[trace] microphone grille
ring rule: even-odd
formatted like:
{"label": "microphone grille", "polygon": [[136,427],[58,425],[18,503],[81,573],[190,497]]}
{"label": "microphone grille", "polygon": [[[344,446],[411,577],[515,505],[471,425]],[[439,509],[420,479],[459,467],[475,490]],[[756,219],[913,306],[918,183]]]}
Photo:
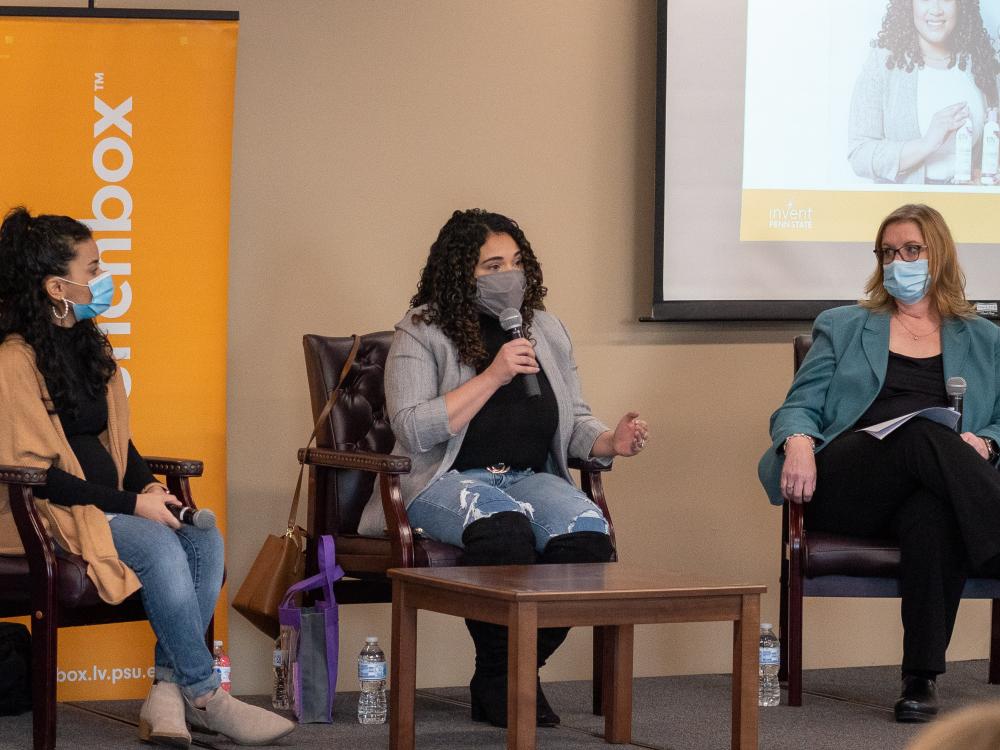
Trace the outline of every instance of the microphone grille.
{"label": "microphone grille", "polygon": [[200,509],[194,513],[192,518],[193,524],[196,528],[204,529],[213,528],[216,526],[216,514],[210,509]]}
{"label": "microphone grille", "polygon": [[955,375],[954,377],[948,378],[946,382],[946,393],[950,396],[963,396],[967,389],[967,384],[965,379]]}
{"label": "microphone grille", "polygon": [[501,328],[505,331],[509,331],[522,325],[522,315],[516,308],[510,307],[502,310],[498,317]]}

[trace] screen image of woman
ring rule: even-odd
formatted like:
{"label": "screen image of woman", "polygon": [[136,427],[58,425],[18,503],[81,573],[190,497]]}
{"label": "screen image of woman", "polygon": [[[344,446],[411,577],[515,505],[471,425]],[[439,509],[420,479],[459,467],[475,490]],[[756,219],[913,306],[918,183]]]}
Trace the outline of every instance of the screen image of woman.
{"label": "screen image of woman", "polygon": [[[965,184],[979,180],[983,132],[998,106],[998,78],[1000,61],[983,21],[978,0],[890,0],[879,32],[853,90],[849,118],[848,159],[855,174],[875,182],[925,184]],[[986,184],[994,184],[994,172],[986,171]]]}
{"label": "screen image of woman", "polygon": [[[429,538],[463,548],[466,565],[522,565],[538,563],[608,562],[614,553],[607,522],[600,508],[572,484],[567,460],[637,455],[647,445],[648,427],[636,412],[627,412],[611,430],[593,416],[582,395],[570,337],[560,320],[545,310],[541,265],[519,224],[500,214],[475,209],[454,212],[433,242],[409,310],[397,324],[385,367],[386,407],[396,441],[393,453],[411,458],[411,471],[400,478],[410,524]],[[507,628],[469,619],[465,622],[475,644],[475,671],[470,684],[472,719],[507,726]],[[379,535],[386,528],[377,487],[363,514],[359,533]],[[567,636],[567,628],[545,628],[538,630],[537,659],[540,668]],[[539,688],[537,695],[537,725],[552,726],[560,722]],[[500,324],[512,315],[523,318],[523,335],[510,339]]]}
{"label": "screen image of woman", "polygon": [[[894,707],[897,722],[927,721],[938,712],[936,676],[945,671],[945,658],[965,580],[971,575],[1000,578],[1000,474],[995,467],[1000,451],[1000,327],[978,316],[964,294],[965,279],[951,234],[940,213],[925,205],[904,205],[884,219],[876,235],[874,266],[860,304],[829,309],[815,318],[813,341],[784,402],[771,416],[771,445],[759,462],[758,475],[772,503],[802,503],[806,529],[895,540],[900,548],[901,617],[903,626],[902,692]],[[967,382],[961,433],[930,419],[914,417],[880,440],[865,429],[931,407],[947,407],[946,380],[962,376]]]}

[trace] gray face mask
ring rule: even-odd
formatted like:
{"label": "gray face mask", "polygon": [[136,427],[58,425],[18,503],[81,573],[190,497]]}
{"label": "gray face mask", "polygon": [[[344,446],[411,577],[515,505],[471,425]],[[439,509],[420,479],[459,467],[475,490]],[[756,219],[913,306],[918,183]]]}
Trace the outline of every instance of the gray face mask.
{"label": "gray face mask", "polygon": [[519,311],[523,303],[526,286],[526,279],[522,270],[499,272],[481,276],[476,279],[477,289],[477,303],[480,311],[498,318],[502,311],[508,308],[513,308]]}

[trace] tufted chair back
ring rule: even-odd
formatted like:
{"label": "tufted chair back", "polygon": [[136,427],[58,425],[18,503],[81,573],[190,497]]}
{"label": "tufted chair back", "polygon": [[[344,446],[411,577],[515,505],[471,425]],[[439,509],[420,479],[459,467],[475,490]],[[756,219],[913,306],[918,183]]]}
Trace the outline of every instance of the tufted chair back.
{"label": "tufted chair back", "polygon": [[[341,394],[329,417],[317,432],[317,448],[387,454],[391,452],[395,442],[386,413],[384,389],[384,367],[393,333],[388,331],[362,335],[356,359],[345,379]],[[376,475],[370,472],[358,471],[322,471],[313,473],[310,503],[316,510],[310,513],[311,534],[356,534],[362,511],[372,492]],[[338,380],[353,343],[352,337],[327,337],[315,335],[304,335],[303,342],[313,418],[318,418]]]}

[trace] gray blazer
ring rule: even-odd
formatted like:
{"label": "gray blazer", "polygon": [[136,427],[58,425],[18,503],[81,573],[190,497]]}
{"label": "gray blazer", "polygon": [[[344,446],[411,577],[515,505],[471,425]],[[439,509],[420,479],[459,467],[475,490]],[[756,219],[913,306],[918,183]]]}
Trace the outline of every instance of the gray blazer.
{"label": "gray blazer", "polygon": [[925,169],[922,163],[907,172],[899,172],[900,156],[905,143],[920,138],[917,104],[918,72],[916,68],[910,72],[896,68],[890,70],[885,66],[890,52],[880,47],[872,50],[854,87],[850,109],[848,142],[848,159],[856,175],[878,182],[909,183],[921,184],[925,182]]}
{"label": "gray blazer", "polygon": [[[476,375],[474,368],[460,362],[456,346],[437,326],[413,323],[412,314],[424,308],[410,309],[397,325],[386,363],[385,382],[386,406],[396,442],[393,453],[408,456],[412,463],[411,473],[401,476],[402,497],[406,506],[425,488],[448,470],[459,453],[467,428],[453,435],[449,428],[444,396]],[[550,383],[558,404],[558,429],[553,437],[546,471],[572,481],[567,464],[568,457],[587,459],[595,441],[608,428],[594,416],[583,399],[569,335],[559,319],[545,311],[535,311],[531,331],[537,359]],[[377,485],[362,514],[358,532],[364,535],[382,535],[386,526]]]}

